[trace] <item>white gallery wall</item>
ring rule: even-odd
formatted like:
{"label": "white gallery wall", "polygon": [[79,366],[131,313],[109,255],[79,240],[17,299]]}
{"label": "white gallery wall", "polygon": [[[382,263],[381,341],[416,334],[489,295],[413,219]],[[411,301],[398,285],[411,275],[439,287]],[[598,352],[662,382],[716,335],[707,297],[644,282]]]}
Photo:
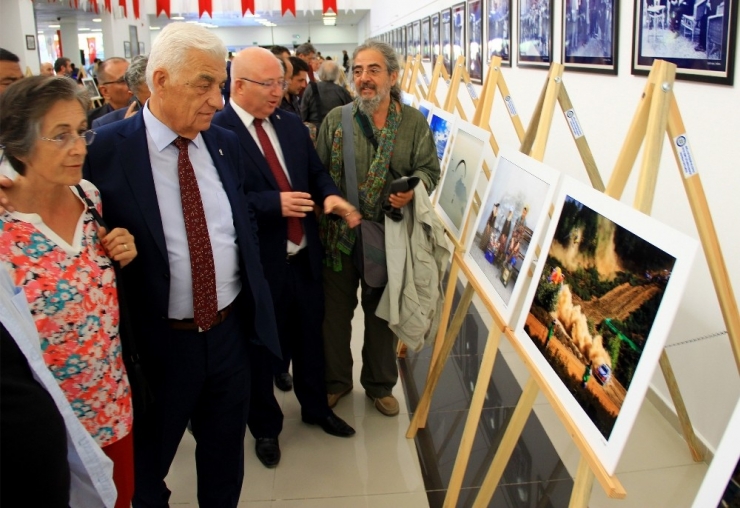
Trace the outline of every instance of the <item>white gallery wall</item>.
{"label": "white gallery wall", "polygon": [[[700,251],[675,322],[669,335],[667,351],[693,423],[699,435],[712,450],[717,446],[740,393],[740,381],[727,334],[686,344],[677,344],[726,330],[717,301],[704,254]],[[676,81],[675,93],[716,228],[736,298],[740,291],[740,226],[736,223],[740,209],[740,114],[740,94],[738,87]],[[646,83],[646,77],[630,75],[634,2],[621,2],[619,18],[618,76],[612,76],[566,71],[563,79],[603,179],[607,184]],[[666,137],[652,213],[656,219],[696,239],[698,235],[683,186],[682,179]],[[393,0],[376,0],[370,13],[365,19],[367,32],[374,37],[454,5],[449,1],[407,0],[401,13]],[[516,68],[516,45],[512,42],[513,65],[502,72],[526,129],[547,76],[547,69]],[[586,183],[588,177],[559,107],[555,113],[544,162]],[[492,129],[500,145],[518,148],[519,143],[498,92],[491,120]],[[654,394],[673,407],[661,372],[658,368],[652,382]],[[560,55],[560,30],[562,2],[554,2],[554,55]],[[621,201],[633,204],[641,155]],[[462,86],[459,94],[471,119],[474,109]],[[432,63],[426,63],[426,71],[431,76]],[[516,12],[517,0],[512,0],[512,12]],[[512,26],[513,36],[517,37],[517,26]],[[443,89],[438,95],[441,102],[444,98]]]}

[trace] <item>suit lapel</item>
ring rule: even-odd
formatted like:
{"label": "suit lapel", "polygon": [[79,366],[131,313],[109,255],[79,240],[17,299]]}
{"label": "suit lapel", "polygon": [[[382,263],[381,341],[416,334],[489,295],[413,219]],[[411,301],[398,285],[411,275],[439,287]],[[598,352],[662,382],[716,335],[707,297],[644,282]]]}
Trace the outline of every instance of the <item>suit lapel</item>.
{"label": "suit lapel", "polygon": [[244,153],[251,162],[256,166],[271,185],[278,191],[278,185],[266,160],[256,142],[238,115],[229,104],[222,114],[226,114],[232,130],[239,137],[240,145]]}
{"label": "suit lapel", "polygon": [[165,261],[168,261],[167,251],[159,207],[152,172],[151,163],[149,159],[148,146],[145,127],[142,114],[137,114],[132,122],[125,122],[125,126],[118,132],[122,139],[119,152],[122,169],[131,189],[134,199],[142,214],[150,232]]}
{"label": "suit lapel", "polygon": [[[281,147],[289,147],[296,142],[295,136],[291,140],[291,135],[286,126],[278,110],[270,116],[270,120],[276,132]],[[284,161],[294,190],[298,186],[297,176],[292,169],[296,167],[296,165],[292,159],[295,152],[294,150],[282,150]]]}

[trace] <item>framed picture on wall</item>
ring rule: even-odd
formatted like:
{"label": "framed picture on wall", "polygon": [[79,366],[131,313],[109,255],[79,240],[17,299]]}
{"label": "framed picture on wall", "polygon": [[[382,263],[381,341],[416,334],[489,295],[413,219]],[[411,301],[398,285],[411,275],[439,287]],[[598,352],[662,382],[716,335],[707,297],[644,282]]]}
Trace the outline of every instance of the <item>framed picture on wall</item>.
{"label": "framed picture on wall", "polygon": [[413,56],[421,54],[421,21],[416,21],[412,23],[412,40],[413,52],[414,50]]}
{"label": "framed picture on wall", "polygon": [[467,5],[467,25],[466,29],[467,37],[467,70],[472,82],[481,84],[483,76],[483,54],[483,35],[482,8],[483,0],[468,0]]}
{"label": "framed picture on wall", "polygon": [[129,40],[131,44],[131,56],[127,58],[139,55],[139,50],[138,31],[136,25],[129,25]]}
{"label": "framed picture on wall", "polygon": [[27,50],[36,50],[36,40],[34,35],[26,35],[25,37]]}
{"label": "framed picture on wall", "polygon": [[661,59],[678,65],[676,78],[729,85],[733,85],[735,52],[737,32],[738,0],[699,0],[678,2],[659,0],[635,0],[634,13],[634,32],[632,66],[632,74],[648,74],[654,60]]}
{"label": "framed picture on wall", "polygon": [[407,47],[406,52],[406,56],[415,56],[414,48],[415,50],[413,31],[413,23],[406,24],[406,43]]}
{"label": "framed picture on wall", "polygon": [[423,61],[429,61],[431,57],[431,51],[430,28],[430,17],[425,17],[421,22],[421,52]]}
{"label": "framed picture on wall", "polygon": [[449,75],[452,73],[452,14],[451,9],[446,9],[441,12],[441,28],[440,33],[441,49],[444,60],[445,67]]}
{"label": "framed picture on wall", "polygon": [[399,44],[400,48],[399,55],[403,58],[402,66],[405,62],[405,58],[407,54],[407,33],[406,26],[399,27]]}
{"label": "framed picture on wall", "polygon": [[511,13],[510,0],[488,0],[487,6],[488,26],[486,51],[488,63],[495,56],[500,56],[503,63],[511,65],[511,56],[510,52],[511,44]]}
{"label": "framed picture on wall", "polygon": [[518,65],[523,67],[530,66],[549,67],[551,60],[553,23],[552,12],[552,0],[520,0],[518,15],[519,36],[518,49]]}
{"label": "framed picture on wall", "polygon": [[597,0],[594,5],[587,4],[587,0],[563,0],[562,33],[562,61],[567,69],[614,74],[617,74],[618,30],[618,11],[619,2],[614,0]]}
{"label": "framed picture on wall", "polygon": [[433,64],[436,64],[437,58],[441,54],[440,45],[440,14],[436,13],[431,16],[431,30],[430,34],[431,52],[431,56]]}
{"label": "framed picture on wall", "polygon": [[451,22],[452,34],[452,54],[451,56],[453,64],[459,56],[466,56],[465,49],[466,7],[465,2],[452,6],[452,18]]}
{"label": "framed picture on wall", "polygon": [[140,42],[138,43],[139,51],[139,55],[145,55],[145,46],[144,42]]}
{"label": "framed picture on wall", "polygon": [[123,42],[124,48],[124,57],[126,58],[130,58],[132,57],[131,46],[131,42],[129,41],[125,41]]}

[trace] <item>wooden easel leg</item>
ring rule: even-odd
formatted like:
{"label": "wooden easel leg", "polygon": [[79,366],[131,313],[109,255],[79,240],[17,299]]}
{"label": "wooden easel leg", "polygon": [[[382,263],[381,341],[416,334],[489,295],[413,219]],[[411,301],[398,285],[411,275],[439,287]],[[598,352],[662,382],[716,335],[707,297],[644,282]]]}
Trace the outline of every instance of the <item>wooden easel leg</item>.
{"label": "wooden easel leg", "polygon": [[502,332],[494,322],[490,328],[475,387],[464,430],[451,476],[443,506],[452,508],[456,506],[465,473],[469,460],[487,391],[493,370],[495,360],[499,347]]}
{"label": "wooden easel leg", "polygon": [[531,153],[533,144],[537,134],[545,98],[549,83],[549,79],[544,85],[539,96],[523,139],[522,139],[519,151],[527,155]]}
{"label": "wooden easel leg", "polygon": [[564,66],[561,64],[553,63],[548,76],[547,89],[540,118],[530,156],[539,161],[543,161],[546,147],[552,122],[554,115],[555,104],[559,96],[559,92],[562,86],[562,77]]}
{"label": "wooden easel leg", "polygon": [[703,459],[702,449],[699,445],[684,402],[676,380],[675,375],[666,352],[663,350],[659,363],[675,407],[684,436],[694,461],[700,463]]}
{"label": "wooden easel leg", "polygon": [[436,362],[430,366],[431,372],[429,376],[423,393],[410,424],[406,434],[406,438],[414,438],[419,428],[423,428],[426,424],[432,396],[444,368],[447,360],[464,321],[474,294],[474,289],[472,285],[468,283],[463,293],[462,297],[445,338],[440,354]]}
{"label": "wooden easel leg", "polygon": [[438,331],[434,343],[429,372],[427,378],[427,383],[432,371],[432,367],[436,362],[439,356],[447,330],[456,288],[460,267],[453,256],[450,268],[445,295],[445,299],[443,303]]}
{"label": "wooden easel leg", "polygon": [[569,504],[569,508],[588,508],[588,504],[590,499],[594,480],[594,475],[586,459],[582,456],[579,462],[578,468]]}
{"label": "wooden easel leg", "polygon": [[472,508],[484,508],[488,506],[495,490],[498,485],[528,418],[531,413],[539,388],[534,378],[530,377],[522,393],[491,465],[484,479]]}

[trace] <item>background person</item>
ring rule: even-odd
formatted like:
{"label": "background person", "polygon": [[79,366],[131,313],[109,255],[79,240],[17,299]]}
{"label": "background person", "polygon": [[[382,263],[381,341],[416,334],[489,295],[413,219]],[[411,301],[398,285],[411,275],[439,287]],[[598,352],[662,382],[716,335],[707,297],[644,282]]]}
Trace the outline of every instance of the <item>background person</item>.
{"label": "background person", "polygon": [[7,90],[0,100],[0,143],[6,147],[5,154],[19,175],[6,193],[17,211],[0,214],[0,267],[8,272],[16,284],[22,285],[40,337],[44,359],[83,425],[114,463],[113,476],[118,494],[116,507],[129,507],[133,493],[133,453],[131,392],[121,353],[117,291],[111,258],[125,266],[136,257],[136,248],[132,236],[125,229],[117,228],[107,233],[98,226],[75,187],[78,183],[102,214],[100,199],[95,186],[81,179],[86,147],[96,135],[87,129],[86,115],[87,97],[70,79],[35,76],[23,80]]}
{"label": "background person", "polygon": [[63,76],[70,77],[72,72],[71,59],[64,57],[60,57],[55,60],[54,65],[54,71],[57,76]]}
{"label": "background person", "polygon": [[142,108],[151,95],[149,88],[146,82],[146,68],[148,60],[146,56],[140,55],[133,58],[124,76],[130,95],[130,104],[128,108],[121,108],[104,115],[96,119],[92,123],[92,128],[95,129],[104,125],[130,117]]}
{"label": "background person", "polygon": [[321,66],[319,70],[320,82],[311,84],[306,90],[301,101],[301,116],[304,121],[312,123],[318,129],[327,113],[336,107],[344,105],[352,102],[352,98],[348,91],[336,83],[341,70],[335,61],[327,60]]}
{"label": "background person", "polygon": [[131,93],[125,79],[125,74],[129,66],[129,62],[126,59],[118,57],[111,57],[102,62],[98,71],[98,88],[100,93],[104,100],[104,104],[98,108],[91,111],[88,116],[88,124],[92,125],[94,120],[113,111],[128,107]]}
{"label": "background person", "polygon": [[299,58],[305,62],[309,66],[309,70],[308,75],[310,81],[316,81],[314,74],[313,64],[317,61],[316,50],[314,46],[310,42],[299,45],[295,50],[295,56]]}
{"label": "background person", "polygon": [[48,62],[43,62],[40,67],[40,71],[39,75],[49,77],[54,76],[54,69],[52,63]]}
{"label": "background person", "polygon": [[280,105],[280,109],[291,112],[299,117],[301,116],[300,97],[308,85],[310,69],[308,65],[301,59],[297,57],[289,57],[290,67],[287,68],[293,70],[286,79],[286,87],[283,98]]}
{"label": "background person", "polygon": [[[20,65],[20,60],[18,56],[0,47],[0,97],[4,93],[7,88],[14,83],[24,78]],[[8,161],[4,156],[4,150],[0,146],[0,176],[4,176],[14,180],[17,174]]]}

